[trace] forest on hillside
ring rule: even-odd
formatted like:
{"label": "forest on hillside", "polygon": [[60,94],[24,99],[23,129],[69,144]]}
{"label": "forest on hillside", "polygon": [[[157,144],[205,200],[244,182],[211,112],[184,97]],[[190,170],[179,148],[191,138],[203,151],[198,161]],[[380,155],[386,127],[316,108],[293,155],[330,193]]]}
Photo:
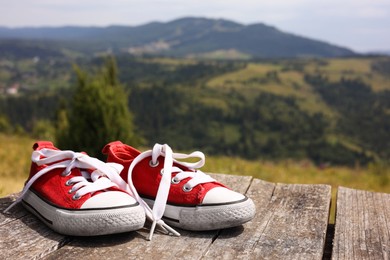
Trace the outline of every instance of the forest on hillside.
{"label": "forest on hillside", "polygon": [[[352,165],[390,159],[390,59],[385,57],[374,57],[342,59],[290,59],[238,61],[179,59],[148,57],[134,57],[126,54],[116,57],[119,73],[118,78],[128,94],[129,109],[132,113],[136,133],[142,137],[144,147],[158,142],[170,144],[175,150],[190,150],[199,149],[207,153],[242,157],[251,159],[262,158],[273,160],[290,158],[295,159],[309,159],[319,164]],[[54,138],[59,119],[59,111],[69,109],[69,101],[74,93],[76,78],[72,65],[76,64],[87,72],[96,72],[104,63],[104,57],[74,59],[70,61],[62,57],[40,58],[31,59],[0,59],[0,132],[28,134],[38,138]]]}

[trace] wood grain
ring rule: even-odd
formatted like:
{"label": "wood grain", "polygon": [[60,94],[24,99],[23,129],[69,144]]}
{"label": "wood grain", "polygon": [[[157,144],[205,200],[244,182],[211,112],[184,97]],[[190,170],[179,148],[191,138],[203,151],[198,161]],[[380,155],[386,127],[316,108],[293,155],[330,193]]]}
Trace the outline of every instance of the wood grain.
{"label": "wood grain", "polygon": [[[147,241],[148,229],[145,228],[135,232],[95,237],[74,238],[63,236],[54,232],[19,205],[15,206],[8,215],[1,212],[15,199],[15,195],[0,199],[0,259],[97,259],[174,259],[178,258],[195,259],[323,259],[325,239],[327,230],[331,192],[329,185],[274,184],[250,177],[215,174],[210,175],[235,190],[246,194],[253,199],[257,209],[255,219],[241,226],[218,231],[198,232],[179,230],[182,237],[173,237],[156,232],[152,241]],[[336,222],[334,232],[332,259],[390,259],[390,194],[369,192],[340,187],[338,193]]]}
{"label": "wood grain", "polygon": [[207,251],[205,255],[205,259],[247,259],[255,256],[253,255],[253,251],[259,239],[259,229],[261,230],[265,228],[263,219],[267,214],[267,212],[276,184],[263,181],[258,179],[254,179],[249,189],[247,194],[254,202],[256,206],[256,215],[253,220],[243,225],[243,227],[239,227],[223,230]]}
{"label": "wood grain", "polygon": [[337,208],[335,230],[335,235],[333,243],[332,259],[390,259],[390,194],[378,193],[339,187],[337,197]]}
{"label": "wood grain", "polygon": [[4,225],[15,220],[20,218],[28,214],[20,204],[15,205],[14,207],[10,209],[10,212],[6,214],[6,213],[2,212],[10,205],[15,201],[18,195],[16,194],[12,194],[8,196],[3,198],[0,198],[0,226]]}
{"label": "wood grain", "polygon": [[[181,237],[172,237],[167,235],[155,233],[152,241],[145,241],[149,230],[143,229],[139,231],[102,237],[87,238],[76,238],[70,243],[48,256],[47,259],[70,259],[74,258],[83,259],[96,259],[96,257],[107,259],[180,259],[184,258],[189,259],[200,259],[205,253],[213,241],[218,235],[220,231],[197,232],[178,230],[181,234]],[[229,175],[218,175],[212,174],[213,177],[237,191],[244,192],[249,188],[252,177],[244,177]]]}
{"label": "wood grain", "polygon": [[322,259],[328,220],[331,195],[331,190],[330,186],[324,185],[292,185],[267,183],[259,180],[254,180],[247,195],[253,198],[257,206],[258,213],[254,220],[245,225],[245,231],[241,233],[237,230],[224,230],[218,238],[212,245],[206,255],[206,259]]}
{"label": "wood grain", "polygon": [[34,216],[28,212],[19,204],[11,209],[10,213],[5,214],[3,211],[13,201],[14,196],[3,198],[0,199],[0,208],[1,212],[0,219],[0,259],[39,259],[56,250],[70,239],[56,233],[50,229]]}

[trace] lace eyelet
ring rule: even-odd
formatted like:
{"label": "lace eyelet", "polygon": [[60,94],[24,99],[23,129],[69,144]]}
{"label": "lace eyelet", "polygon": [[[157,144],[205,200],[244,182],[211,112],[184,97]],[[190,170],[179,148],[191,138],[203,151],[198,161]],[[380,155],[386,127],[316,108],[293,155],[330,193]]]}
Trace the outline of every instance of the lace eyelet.
{"label": "lace eyelet", "polygon": [[68,192],[69,194],[73,193],[73,190],[71,188]]}
{"label": "lace eyelet", "polygon": [[73,195],[72,198],[74,200],[78,200],[82,197],[81,196],[80,197],[77,193]]}
{"label": "lace eyelet", "polygon": [[179,181],[176,177],[174,177],[171,179],[171,183],[174,184],[179,184],[180,183],[180,179]]}
{"label": "lace eyelet", "polygon": [[157,159],[156,163],[152,163],[154,162],[151,160],[149,162],[149,166],[155,168],[153,167],[157,167],[159,165],[159,161]]}
{"label": "lace eyelet", "polygon": [[71,179],[67,180],[65,183],[65,186],[70,186],[74,183],[69,180]]}
{"label": "lace eyelet", "polygon": [[188,186],[186,183],[184,186],[183,184],[183,188],[182,188],[184,192],[190,192],[193,188]]}
{"label": "lace eyelet", "polygon": [[163,176],[164,172],[164,169],[161,169],[160,171],[160,175]]}

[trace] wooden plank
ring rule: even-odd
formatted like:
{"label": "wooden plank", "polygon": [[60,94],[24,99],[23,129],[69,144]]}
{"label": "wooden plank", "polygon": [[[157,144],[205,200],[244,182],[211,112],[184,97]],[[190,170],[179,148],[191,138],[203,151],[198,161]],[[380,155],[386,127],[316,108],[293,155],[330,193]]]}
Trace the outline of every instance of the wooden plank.
{"label": "wooden plank", "polygon": [[258,179],[254,179],[247,194],[254,202],[256,206],[256,215],[254,219],[243,226],[245,227],[238,227],[225,230],[222,230],[220,234],[205,254],[205,259],[230,259],[241,258],[243,259],[252,257],[253,250],[259,238],[257,235],[257,228],[265,228],[260,226],[264,224],[262,220],[267,213],[267,209],[272,197],[276,184],[263,181]]}
{"label": "wooden plank", "polygon": [[332,259],[390,259],[390,194],[372,192],[352,189],[343,187],[339,187],[337,197],[337,208],[335,228],[335,234],[333,244]]}
{"label": "wooden plank", "polygon": [[10,205],[15,196],[0,198],[0,209],[1,213],[0,218],[0,259],[38,259],[56,250],[67,242],[68,238],[65,237],[56,233],[50,229],[34,216],[28,212],[19,204],[11,209],[10,213],[6,214],[2,211]]}
{"label": "wooden plank", "polygon": [[257,207],[257,215],[252,221],[245,226],[245,230],[238,228],[230,230],[223,230],[218,238],[211,246],[205,256],[206,259],[322,259],[328,220],[331,196],[331,187],[327,185],[298,185],[274,184],[268,183],[255,179],[249,189],[248,194],[255,202]]}
{"label": "wooden plank", "polygon": [[18,195],[16,194],[12,194],[8,196],[3,198],[0,198],[0,213],[1,211],[0,218],[0,226],[4,225],[15,220],[20,218],[28,214],[20,204],[16,205],[12,208],[10,210],[10,214],[6,214],[2,212],[16,199]]}
{"label": "wooden plank", "polygon": [[250,176],[241,176],[224,174],[212,173],[208,173],[209,175],[218,181],[238,192],[244,194],[246,194],[247,190],[248,190],[250,185],[253,178]]}
{"label": "wooden plank", "polygon": [[[82,238],[75,238],[72,242],[49,255],[46,259],[96,259],[96,257],[103,259],[170,259],[175,258],[198,259],[202,257],[212,242],[218,235],[219,231],[197,232],[178,230],[181,234],[181,237],[173,237],[162,234],[155,233],[152,241],[147,241],[148,230],[143,229],[139,231],[100,237]],[[229,175],[219,175],[212,174],[213,177],[237,191],[245,193],[251,184],[252,177],[244,177]]]}

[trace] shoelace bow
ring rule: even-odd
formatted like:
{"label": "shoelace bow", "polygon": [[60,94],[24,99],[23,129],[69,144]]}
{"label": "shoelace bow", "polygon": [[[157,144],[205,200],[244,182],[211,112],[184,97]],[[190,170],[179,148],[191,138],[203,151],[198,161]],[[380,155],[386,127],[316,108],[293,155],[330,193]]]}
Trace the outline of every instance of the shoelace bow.
{"label": "shoelace bow", "polygon": [[[189,154],[173,153],[172,149],[166,144],[155,144],[153,149],[142,153],[133,160],[128,171],[128,186],[129,188],[128,192],[132,193],[136,199],[144,209],[147,217],[152,223],[148,240],[151,240],[155,229],[157,225],[167,233],[170,233],[177,236],[181,236],[178,232],[166,224],[162,219],[167,202],[171,182],[177,183],[189,177],[191,178],[182,188],[189,192],[194,187],[203,183],[214,182],[214,179],[199,170],[194,170],[203,167],[205,163],[205,157],[203,153],[198,151]],[[158,162],[157,160],[159,156],[164,156],[164,166],[161,173],[162,175],[155,201],[152,210],[149,206],[139,195],[132,182],[132,175],[134,167],[142,160],[151,156],[152,158],[150,162],[151,167],[157,166]],[[197,158],[200,160],[192,163],[179,161],[177,160],[187,159],[190,158]],[[191,170],[189,171],[184,171],[178,167],[172,165],[175,163]],[[175,177],[172,178],[172,173],[177,173]]]}
{"label": "shoelace bow", "polygon": [[[44,149],[32,152],[32,161],[38,165],[51,164],[38,172],[25,184],[25,185],[20,195],[4,212],[8,212],[13,207],[22,200],[28,190],[34,183],[39,178],[55,169],[64,168],[63,176],[69,175],[73,168],[88,169],[95,169],[91,175],[82,173],[82,176],[77,176],[73,177],[67,181],[66,185],[71,186],[70,193],[76,192],[73,196],[74,199],[78,199],[88,193],[92,193],[112,187],[116,186],[126,191],[127,183],[120,177],[119,172],[123,169],[122,165],[111,163],[105,163],[95,158],[89,157],[88,155],[71,151],[61,151],[43,148]],[[87,180],[87,178],[91,177],[92,182]]]}
{"label": "shoelace bow", "polygon": [[[215,180],[208,175],[199,170],[188,171],[184,171],[178,167],[174,167],[173,162],[191,170],[201,168],[205,163],[205,157],[203,153],[198,151],[189,154],[173,153],[172,149],[167,145],[156,144],[153,149],[142,153],[134,159],[129,168],[128,175],[128,185],[118,174],[123,166],[113,163],[105,163],[95,158],[89,157],[88,155],[71,151],[61,151],[49,149],[43,149],[38,151],[34,151],[32,155],[32,161],[38,165],[51,164],[35,174],[25,185],[23,190],[17,200],[10,205],[4,212],[8,212],[13,207],[22,200],[28,190],[37,179],[55,169],[61,168],[65,168],[63,175],[69,174],[73,168],[88,169],[96,169],[91,175],[92,182],[88,181],[85,176],[76,176],[69,179],[67,185],[72,185],[71,192],[75,192],[75,200],[87,194],[106,189],[115,186],[127,191],[137,200],[144,209],[147,218],[152,221],[152,225],[148,239],[151,240],[157,225],[167,233],[180,236],[178,232],[166,224],[162,219],[167,202],[171,182],[179,182],[189,177],[192,178],[182,187],[188,191],[194,187],[202,183],[214,182]],[[153,209],[140,197],[132,182],[132,173],[135,166],[141,161],[150,156],[152,157],[151,162],[151,166],[157,166],[159,156],[164,156],[164,167],[162,171],[162,175]],[[192,163],[178,161],[180,159],[199,158],[199,161]],[[172,173],[177,173],[173,179]]]}

